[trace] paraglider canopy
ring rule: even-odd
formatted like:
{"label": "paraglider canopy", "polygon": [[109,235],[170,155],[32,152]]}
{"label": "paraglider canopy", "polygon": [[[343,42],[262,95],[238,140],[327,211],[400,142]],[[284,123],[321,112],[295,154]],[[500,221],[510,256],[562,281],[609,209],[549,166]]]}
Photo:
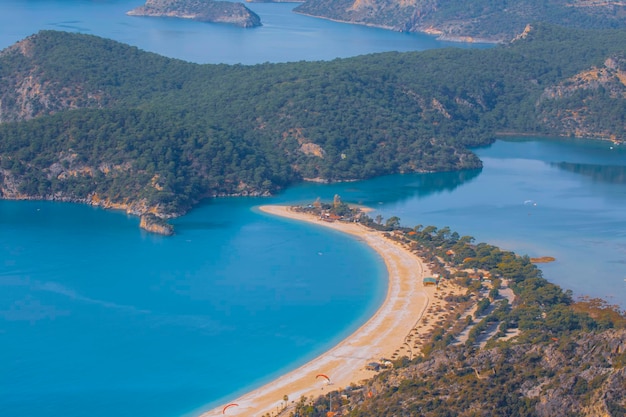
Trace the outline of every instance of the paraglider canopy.
{"label": "paraglider canopy", "polygon": [[322,377],[320,378],[326,379],[328,384],[330,385],[331,384],[331,380],[330,379],[327,375],[323,374],[318,374],[316,377],[316,379]]}
{"label": "paraglider canopy", "polygon": [[231,407],[238,406],[238,404],[234,403],[233,403],[226,405],[223,409],[222,415],[223,414],[225,414],[227,409]]}

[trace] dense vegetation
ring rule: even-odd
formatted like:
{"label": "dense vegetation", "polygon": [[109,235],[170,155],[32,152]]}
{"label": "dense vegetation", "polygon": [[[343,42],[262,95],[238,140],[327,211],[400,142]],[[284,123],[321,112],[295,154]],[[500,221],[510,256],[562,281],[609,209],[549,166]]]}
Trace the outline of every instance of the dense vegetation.
{"label": "dense vegetation", "polygon": [[307,0],[296,8],[297,12],[315,16],[356,23],[375,25],[403,31],[420,31],[434,30],[439,31],[444,38],[470,38],[485,39],[491,41],[509,41],[522,32],[527,24],[542,22],[578,28],[595,29],[622,28],[626,27],[626,7],[623,2],[616,1],[568,0],[552,0],[548,1],[530,0],[474,0],[470,1],[464,0],[376,0],[367,2],[351,0]]}
{"label": "dense vegetation", "polygon": [[[529,259],[484,243],[475,244],[472,236],[460,236],[446,227],[417,226],[412,229],[400,227],[399,218],[371,219],[362,216],[360,220],[377,229],[395,231],[393,237],[413,246],[420,256],[436,267],[446,281],[452,280],[468,288],[464,299],[478,299],[474,320],[460,320],[458,315],[436,327],[416,358],[400,357],[394,363],[394,369],[384,371],[361,386],[354,385],[318,398],[301,398],[292,414],[302,417],[340,415],[356,417],[377,416],[563,416],[626,416],[626,317],[617,306],[610,306],[600,300],[574,301],[570,292],[565,292],[543,278],[541,272]],[[513,304],[499,295],[499,289],[506,281],[516,294]],[[322,209],[345,211],[345,206],[336,197],[334,205],[325,205]],[[460,332],[468,325],[473,325],[465,342],[457,342]],[[480,280],[469,275],[468,270],[481,271],[490,278]],[[487,285],[492,289],[483,297]]]}
{"label": "dense vegetation", "polygon": [[[391,173],[459,170],[480,167],[480,161],[467,147],[490,143],[498,132],[596,135],[623,141],[626,127],[622,77],[626,68],[626,31],[575,31],[540,25],[515,43],[484,50],[443,49],[416,53],[387,53],[323,62],[305,62],[248,66],[198,65],[166,58],[94,36],[44,31],[0,52],[0,194],[6,198],[43,198],[122,206],[138,215],[150,211],[162,217],[180,214],[206,196],[264,194],[309,177],[332,181],[371,177]],[[604,76],[586,83],[578,74],[603,72]]]}

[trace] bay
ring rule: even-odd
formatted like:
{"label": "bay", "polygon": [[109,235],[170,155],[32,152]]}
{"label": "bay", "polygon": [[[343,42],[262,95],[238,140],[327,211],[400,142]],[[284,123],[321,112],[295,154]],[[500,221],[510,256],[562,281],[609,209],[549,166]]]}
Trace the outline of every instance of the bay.
{"label": "bay", "polygon": [[[557,262],[540,265],[545,278],[580,296],[600,297],[613,304],[626,308],[626,171],[626,147],[598,141],[547,138],[520,138],[515,141],[499,141],[491,147],[475,150],[484,164],[484,169],[476,178],[451,192],[444,191],[425,198],[407,199],[384,205],[383,214],[387,217],[396,214],[406,225],[428,224],[440,227],[448,226],[462,234],[474,236],[478,242],[486,242],[533,257],[554,256]],[[408,183],[394,189],[394,193],[404,193],[418,184]]]}
{"label": "bay", "polygon": [[[399,216],[403,225],[449,226],[454,230],[523,254],[556,256],[557,262],[540,266],[546,278],[580,295],[601,296],[626,308],[626,190],[624,149],[601,142],[523,138],[476,150],[485,164],[482,170],[453,173],[398,175],[344,184],[301,184],[269,199],[248,198],[211,200],[173,222],[178,233],[170,239],[140,232],[136,218],[79,205],[44,202],[0,201],[0,411],[9,416],[189,416],[259,385],[315,356],[358,327],[376,308],[384,297],[385,273],[381,260],[361,243],[329,231],[269,217],[256,211],[256,205],[305,202],[341,195],[345,201],[369,205],[384,217]],[[295,4],[248,4],[263,19],[264,27],[251,29],[170,19],[128,17],[124,13],[144,1],[100,0],[6,0],[0,18],[0,49],[43,29],[67,30],[112,38],[163,55],[200,63],[254,63],[328,59],[392,50],[403,51],[463,45],[439,42],[428,36],[397,33],[315,19],[290,13]]]}
{"label": "bay", "polygon": [[384,263],[362,244],[340,235],[271,218],[250,209],[262,201],[223,199],[199,209],[176,221],[177,235],[169,239],[139,232],[137,219],[120,214],[72,204],[0,201],[0,350],[0,408],[6,416],[82,416],[88,409],[91,416],[181,415],[224,396],[279,375],[283,370],[324,351],[367,319],[384,298]]}
{"label": "bay", "polygon": [[527,138],[513,141],[504,140],[477,151],[485,163],[483,170],[430,174],[395,175],[364,181],[336,184],[304,183],[272,198],[228,198],[209,201],[174,222],[178,234],[170,238],[141,233],[136,218],[79,205],[61,203],[0,201],[0,354],[0,407],[12,416],[82,416],[88,408],[91,415],[141,415],[170,416],[193,415],[259,385],[326,350],[365,321],[384,297],[385,275],[383,261],[359,242],[330,231],[268,216],[255,209],[260,204],[307,203],[319,198],[330,201],[336,193],[347,201],[376,208],[372,215],[399,216],[403,225],[450,226],[453,230],[522,254],[556,256],[557,262],[541,266],[546,278],[579,295],[601,296],[624,307],[626,296],[626,213],[625,148],[612,149],[604,142]]}
{"label": "bay", "polygon": [[[429,174],[396,175],[359,182],[328,185],[311,184],[294,189],[310,188],[329,200],[337,193],[348,201],[375,208],[371,216],[381,215],[385,218],[398,215],[403,226],[432,225],[441,228],[447,226],[461,234],[475,237],[476,242],[485,242],[532,257],[553,256],[558,261],[539,265],[547,279],[580,296],[600,297],[613,304],[626,308],[626,174],[626,147],[593,139],[527,138],[502,138],[492,145],[474,150],[484,163],[482,170]],[[298,194],[291,196],[292,190],[286,190],[285,201],[298,200]]]}
{"label": "bay", "polygon": [[245,3],[248,7],[259,15],[263,23],[261,27],[245,29],[226,24],[213,24],[182,19],[127,16],[126,12],[146,2],[137,0],[3,0],[0,16],[0,50],[41,30],[57,30],[97,35],[112,39],[169,57],[197,63],[255,64],[269,62],[328,60],[384,51],[413,51],[452,46],[460,48],[490,47],[488,44],[467,44],[439,41],[429,35],[402,33],[362,26],[345,24],[292,13],[297,3]]}

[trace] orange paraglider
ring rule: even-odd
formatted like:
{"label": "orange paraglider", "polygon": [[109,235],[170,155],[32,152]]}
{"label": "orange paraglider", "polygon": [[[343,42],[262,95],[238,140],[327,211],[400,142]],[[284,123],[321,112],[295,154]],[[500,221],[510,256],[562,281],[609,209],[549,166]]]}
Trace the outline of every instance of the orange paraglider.
{"label": "orange paraglider", "polygon": [[330,379],[327,375],[323,374],[318,374],[317,376],[316,374],[316,379],[321,377],[327,380],[327,384],[329,385],[331,384],[331,380]]}
{"label": "orange paraglider", "polygon": [[238,404],[234,403],[233,403],[226,405],[223,409],[222,414],[225,414],[227,409],[231,407],[238,406]]}

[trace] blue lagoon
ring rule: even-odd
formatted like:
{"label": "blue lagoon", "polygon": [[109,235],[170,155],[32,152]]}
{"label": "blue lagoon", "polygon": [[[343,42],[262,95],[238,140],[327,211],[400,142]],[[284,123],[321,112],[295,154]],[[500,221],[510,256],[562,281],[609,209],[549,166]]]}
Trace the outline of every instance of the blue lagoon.
{"label": "blue lagoon", "polygon": [[[476,151],[485,164],[483,170],[451,173],[398,175],[345,184],[300,184],[272,198],[228,198],[208,201],[174,222],[177,234],[169,239],[140,232],[137,218],[80,205],[59,203],[0,201],[0,409],[5,416],[20,417],[144,416],[175,417],[212,407],[300,365],[330,347],[361,325],[383,301],[386,273],[381,259],[361,243],[343,235],[264,215],[256,210],[257,205],[311,202],[318,197],[329,200],[338,193],[345,201],[367,205],[385,217],[399,216],[403,225],[429,224],[443,226],[523,254],[556,256],[556,262],[542,266],[546,278],[580,295],[587,294],[626,306],[626,148],[609,149],[609,143],[529,138],[502,142]],[[123,14],[144,1],[6,0],[0,18],[0,49],[42,29],[78,31],[111,38],[160,54],[199,63],[254,63],[328,59],[392,50],[403,51],[452,46],[421,35],[403,34],[309,18],[291,13],[294,4],[251,4],[265,25],[252,30],[171,19],[135,18]]]}

